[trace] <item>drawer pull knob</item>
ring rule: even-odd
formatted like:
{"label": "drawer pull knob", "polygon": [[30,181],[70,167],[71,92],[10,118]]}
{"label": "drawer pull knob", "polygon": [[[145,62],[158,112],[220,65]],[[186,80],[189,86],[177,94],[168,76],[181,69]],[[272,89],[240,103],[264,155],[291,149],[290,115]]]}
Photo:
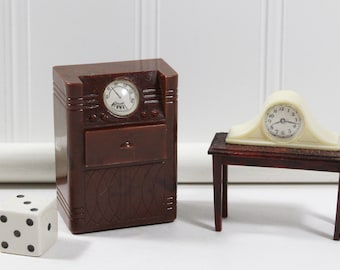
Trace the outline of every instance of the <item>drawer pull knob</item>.
{"label": "drawer pull knob", "polygon": [[120,145],[120,148],[123,149],[129,149],[134,148],[134,146],[131,142],[127,141],[126,141]]}

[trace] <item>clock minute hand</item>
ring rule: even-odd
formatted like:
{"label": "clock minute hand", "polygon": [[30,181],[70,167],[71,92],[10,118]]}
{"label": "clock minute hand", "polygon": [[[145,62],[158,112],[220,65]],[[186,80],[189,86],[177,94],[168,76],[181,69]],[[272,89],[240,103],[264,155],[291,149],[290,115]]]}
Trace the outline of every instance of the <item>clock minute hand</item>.
{"label": "clock minute hand", "polygon": [[290,121],[286,121],[286,123],[298,125],[300,124],[295,122]]}
{"label": "clock minute hand", "polygon": [[115,88],[114,90],[113,88],[113,90],[117,96],[121,99],[122,98],[118,93]]}

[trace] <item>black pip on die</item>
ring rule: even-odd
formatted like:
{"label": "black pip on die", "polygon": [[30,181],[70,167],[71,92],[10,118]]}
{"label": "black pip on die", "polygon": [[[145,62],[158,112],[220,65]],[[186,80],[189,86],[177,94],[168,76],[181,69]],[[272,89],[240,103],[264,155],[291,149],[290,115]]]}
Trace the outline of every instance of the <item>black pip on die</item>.
{"label": "black pip on die", "polygon": [[32,256],[40,256],[50,247],[54,244],[57,238],[57,216],[56,199],[36,197],[19,194],[0,205],[0,251],[7,253],[9,253]]}

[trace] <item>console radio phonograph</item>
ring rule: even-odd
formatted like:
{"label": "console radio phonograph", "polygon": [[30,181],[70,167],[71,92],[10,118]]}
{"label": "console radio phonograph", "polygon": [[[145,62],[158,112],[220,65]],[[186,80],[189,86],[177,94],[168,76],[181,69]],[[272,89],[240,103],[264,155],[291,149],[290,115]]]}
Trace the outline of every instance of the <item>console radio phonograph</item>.
{"label": "console radio phonograph", "polygon": [[173,221],[176,217],[177,151],[177,73],[161,59],[65,66],[53,67],[54,91],[54,110],[58,208],[67,225],[73,233],[81,233]]}

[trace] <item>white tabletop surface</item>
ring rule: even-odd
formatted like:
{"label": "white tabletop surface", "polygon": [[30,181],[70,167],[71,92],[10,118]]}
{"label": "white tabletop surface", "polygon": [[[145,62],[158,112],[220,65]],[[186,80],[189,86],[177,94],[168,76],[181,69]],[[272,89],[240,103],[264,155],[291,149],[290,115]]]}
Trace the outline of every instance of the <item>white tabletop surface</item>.
{"label": "white tabletop surface", "polygon": [[[41,257],[29,257],[0,253],[1,269],[42,269],[46,270],[59,269],[122,269],[213,269],[217,267],[225,269],[328,269],[339,269],[340,242],[332,240],[333,235],[337,193],[337,185],[231,185],[229,191],[229,217],[223,220],[223,232],[214,232],[212,185],[178,185],[178,217],[174,222],[165,224],[130,228],[78,235],[72,235],[59,216],[59,235],[57,243]],[[0,187],[0,200],[4,200],[11,195],[23,192],[33,194],[55,195],[54,185],[2,185]]]}

